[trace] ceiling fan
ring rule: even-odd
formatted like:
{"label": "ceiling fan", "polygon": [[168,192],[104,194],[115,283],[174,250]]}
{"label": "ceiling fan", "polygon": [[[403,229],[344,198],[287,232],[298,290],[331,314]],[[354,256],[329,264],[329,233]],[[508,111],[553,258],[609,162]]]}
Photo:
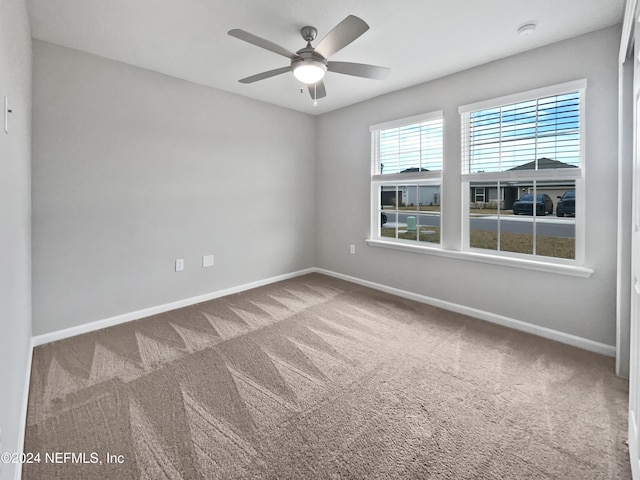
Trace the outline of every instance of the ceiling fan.
{"label": "ceiling fan", "polygon": [[353,15],[349,15],[329,32],[314,48],[310,45],[317,35],[317,28],[310,26],[306,26],[301,29],[302,38],[307,42],[307,46],[294,53],[272,42],[259,37],[240,29],[229,30],[229,35],[288,58],[292,61],[289,66],[267,71],[241,79],[241,83],[251,83],[292,71],[297,79],[308,86],[309,93],[314,101],[327,95],[323,80],[326,71],[348,75],[373,79],[385,79],[390,72],[389,68],[358,63],[329,61],[328,58],[355,40],[368,30],[369,26],[361,19]]}

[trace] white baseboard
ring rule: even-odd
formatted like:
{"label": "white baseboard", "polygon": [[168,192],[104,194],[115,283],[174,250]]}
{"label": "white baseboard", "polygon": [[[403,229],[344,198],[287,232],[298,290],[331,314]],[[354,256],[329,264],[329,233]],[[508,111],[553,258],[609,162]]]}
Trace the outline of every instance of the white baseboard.
{"label": "white baseboard", "polygon": [[265,279],[226,289],[182,300],[140,310],[100,320],[70,328],[33,337],[33,346],[36,346],[123,323],[195,304],[284,280],[315,272],[338,278],[371,288],[416,301],[445,309],[518,330],[615,358],[616,352],[616,347],[544,327],[485,311],[384,285],[320,268],[310,268],[303,270]]}
{"label": "white baseboard", "polygon": [[636,480],[640,479],[640,460],[637,453],[640,451],[640,446],[638,443],[638,435],[636,431],[635,420],[633,412],[630,409],[628,417],[628,444],[630,464],[631,466],[632,478]]}
{"label": "white baseboard", "polygon": [[544,327],[525,322],[489,312],[407,291],[327,270],[316,268],[316,272],[344,280],[405,298],[445,309],[525,332],[597,353],[612,357],[616,357],[616,347]]}
{"label": "white baseboard", "polygon": [[[22,396],[22,406],[20,414],[20,426],[18,432],[18,440],[16,452],[20,453],[24,451],[24,444],[26,432],[27,418],[28,404],[31,374],[34,344],[33,346],[33,339],[31,339],[30,343],[25,375],[25,381]],[[22,476],[22,464],[15,464],[15,480],[21,480]]]}
{"label": "white baseboard", "polygon": [[207,301],[277,282],[285,280],[306,274],[316,272],[315,267],[281,275],[202,295],[161,305],[143,309],[128,313],[104,319],[33,337],[33,347],[37,346],[116,325],[127,322]]}

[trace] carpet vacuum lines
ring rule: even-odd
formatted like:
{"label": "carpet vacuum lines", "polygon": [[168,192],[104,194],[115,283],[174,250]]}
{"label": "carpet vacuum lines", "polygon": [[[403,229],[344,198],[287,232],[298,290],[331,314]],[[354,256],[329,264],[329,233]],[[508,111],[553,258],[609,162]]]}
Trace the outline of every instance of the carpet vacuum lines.
{"label": "carpet vacuum lines", "polygon": [[39,346],[34,349],[24,450],[42,459],[22,466],[23,479],[177,480],[242,479],[368,479],[559,479],[594,480],[631,478],[626,441],[628,383],[614,375],[614,359],[318,273],[312,273]]}

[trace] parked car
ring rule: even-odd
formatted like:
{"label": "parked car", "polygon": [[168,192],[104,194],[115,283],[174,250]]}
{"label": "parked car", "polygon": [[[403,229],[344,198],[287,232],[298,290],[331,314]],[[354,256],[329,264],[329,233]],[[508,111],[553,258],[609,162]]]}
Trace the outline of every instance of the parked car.
{"label": "parked car", "polygon": [[570,190],[565,192],[562,196],[558,196],[559,201],[557,202],[556,213],[557,217],[563,217],[567,215],[575,216],[575,190]]}
{"label": "parked car", "polygon": [[385,212],[381,212],[381,225],[384,225],[387,221],[387,216]]}
{"label": "parked car", "polygon": [[[523,195],[523,196],[513,204],[513,214],[516,215],[520,214],[533,215],[534,195],[530,194]],[[553,213],[553,202],[548,194],[536,194],[536,215],[541,216]]]}

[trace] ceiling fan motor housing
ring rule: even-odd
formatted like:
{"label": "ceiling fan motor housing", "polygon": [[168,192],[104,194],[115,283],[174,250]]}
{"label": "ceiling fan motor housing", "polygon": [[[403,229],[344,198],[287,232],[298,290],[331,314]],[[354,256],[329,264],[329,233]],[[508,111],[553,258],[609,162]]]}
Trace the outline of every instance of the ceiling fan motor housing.
{"label": "ceiling fan motor housing", "polygon": [[315,27],[311,26],[306,26],[301,29],[300,33],[301,33],[303,39],[309,43],[314,40],[317,36],[317,30]]}

